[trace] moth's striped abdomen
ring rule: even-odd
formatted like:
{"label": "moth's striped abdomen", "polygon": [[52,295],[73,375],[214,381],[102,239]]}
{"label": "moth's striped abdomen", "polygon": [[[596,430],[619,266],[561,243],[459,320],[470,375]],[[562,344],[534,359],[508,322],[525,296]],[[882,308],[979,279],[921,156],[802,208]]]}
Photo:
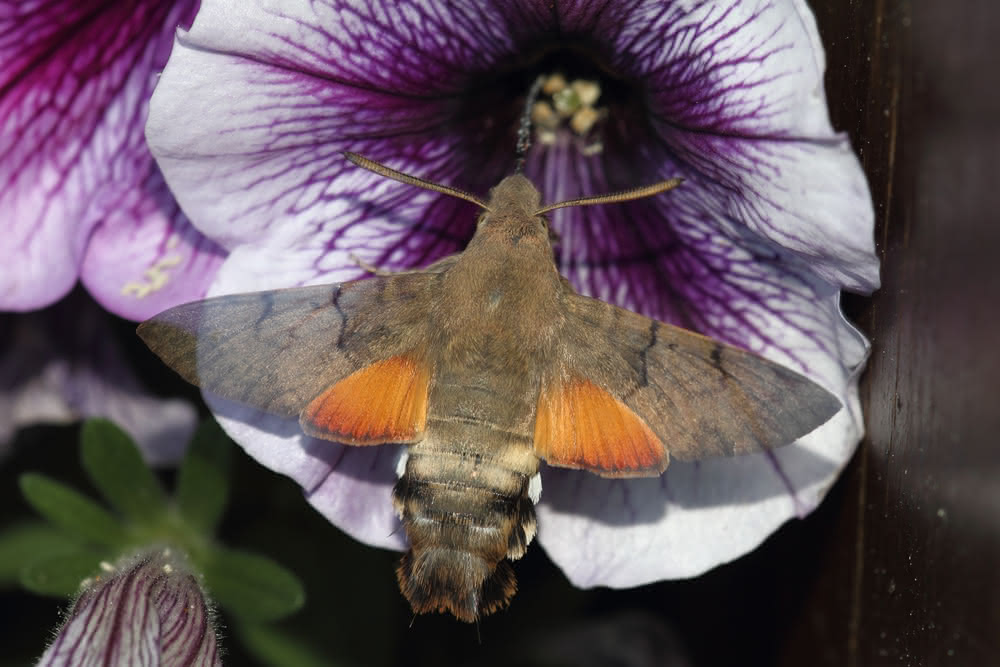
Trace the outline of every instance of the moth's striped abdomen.
{"label": "moth's striped abdomen", "polygon": [[416,613],[445,610],[467,623],[506,606],[516,590],[516,580],[508,560],[522,557],[536,529],[534,504],[528,493],[532,478],[539,470],[528,436],[498,429],[495,425],[462,420],[453,416],[428,419],[425,439],[410,447],[406,467],[393,492],[394,502],[410,541],[411,549],[403,558],[397,571],[401,589]]}

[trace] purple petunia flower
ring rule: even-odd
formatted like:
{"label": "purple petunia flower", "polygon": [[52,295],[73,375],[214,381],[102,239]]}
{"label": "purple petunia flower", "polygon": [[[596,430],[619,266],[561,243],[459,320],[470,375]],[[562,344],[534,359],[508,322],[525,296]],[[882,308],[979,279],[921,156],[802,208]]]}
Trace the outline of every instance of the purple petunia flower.
{"label": "purple petunia flower", "polygon": [[150,394],[130,369],[107,322],[109,316],[80,292],[73,294],[45,310],[23,314],[0,313],[0,459],[13,437],[16,429],[38,423],[66,423],[89,417],[102,416],[113,420],[134,438],[147,461],[153,465],[173,463],[179,460],[196,426],[197,415],[193,406],[183,400],[158,398]]}
{"label": "purple petunia flower", "polygon": [[144,319],[166,307],[203,296],[225,253],[194,229],[173,200],[142,136],[150,94],[170,51],[175,27],[189,24],[197,10],[198,0],[109,2],[93,0],[27,0],[0,5],[0,249],[0,310],[31,310],[47,306],[67,294],[79,277],[94,297],[109,310],[131,319]]}
{"label": "purple petunia flower", "polygon": [[[402,2],[316,0],[278,3],[206,0],[190,31],[180,34],[151,106],[147,137],[177,199],[201,231],[231,251],[211,290],[222,293],[351,279],[363,274],[354,257],[386,270],[420,267],[462,248],[473,232],[476,211],[466,203],[385,180],[347,164],[339,152],[349,149],[424,178],[482,194],[513,169],[516,121],[531,81],[556,72],[581,83],[565,122],[549,122],[566,101],[558,89],[537,112],[540,130],[525,169],[549,203],[682,176],[685,184],[667,195],[617,206],[561,209],[552,214],[559,270],[582,292],[759,352],[815,379],[840,397],[846,407],[831,421],[791,446],[767,454],[690,464],[675,461],[660,479],[616,480],[543,466],[538,539],[576,585],[627,586],[699,573],[752,549],[783,522],[814,509],[852,453],[863,432],[856,382],[868,344],[839,312],[840,289],[868,292],[878,286],[870,193],[846,137],[831,130],[822,84],[824,58],[813,17],[802,1]],[[395,548],[405,545],[390,500],[397,450],[390,447],[351,448],[307,439],[289,422],[229,406],[222,424],[259,461],[298,480],[312,503],[337,525],[367,543]],[[580,122],[574,109],[593,112]]]}
{"label": "purple petunia flower", "polygon": [[107,566],[106,574],[85,582],[83,591],[73,606],[64,625],[39,662],[38,666],[123,665],[186,665],[202,667],[222,664],[211,611],[196,577],[187,570],[185,561],[168,550],[160,550],[127,559],[116,566]]}

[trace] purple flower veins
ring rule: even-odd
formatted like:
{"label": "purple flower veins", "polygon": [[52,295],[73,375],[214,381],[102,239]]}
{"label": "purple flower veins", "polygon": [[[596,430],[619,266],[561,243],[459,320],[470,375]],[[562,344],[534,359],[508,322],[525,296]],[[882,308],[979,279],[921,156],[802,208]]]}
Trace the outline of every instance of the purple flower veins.
{"label": "purple flower veins", "polygon": [[171,48],[176,26],[191,24],[199,0],[108,2],[96,0],[28,0],[8,3],[0,11],[0,232],[0,310],[28,311],[48,306],[69,292],[79,278],[102,305],[121,316],[142,320],[172,305],[202,297],[224,256],[223,249],[194,230],[172,197],[148,149],[143,134],[150,95]]}
{"label": "purple flower veins", "polygon": [[163,548],[125,559],[116,565],[102,563],[103,575],[84,581],[80,596],[75,602],[64,625],[37,665],[46,667],[88,665],[188,665],[192,667],[222,666],[214,625],[214,618],[197,578],[187,568],[186,561],[171,550]]}

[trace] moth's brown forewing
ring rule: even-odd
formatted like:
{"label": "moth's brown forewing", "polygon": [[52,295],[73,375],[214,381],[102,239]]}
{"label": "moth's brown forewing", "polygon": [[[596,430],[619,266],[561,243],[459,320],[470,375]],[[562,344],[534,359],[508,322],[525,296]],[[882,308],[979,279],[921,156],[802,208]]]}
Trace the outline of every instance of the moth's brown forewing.
{"label": "moth's brown forewing", "polygon": [[[538,191],[521,175],[510,176],[493,189],[488,204],[464,192],[421,181],[353,155],[352,160],[383,175],[473,201],[486,210],[466,251],[422,270],[345,283],[211,298],[168,310],[139,326],[140,337],[173,369],[208,392],[279,415],[297,416],[307,435],[359,446],[395,442],[409,443],[405,470],[392,493],[411,545],[397,571],[401,589],[416,612],[446,611],[467,622],[506,606],[517,589],[510,561],[521,557],[534,535],[536,524],[531,488],[541,461],[612,477],[656,476],[666,468],[671,456],[683,460],[756,452],[786,444],[818,427],[841,408],[838,400],[812,381],[754,354],[575,293],[559,275],[553,261],[546,222],[540,210]],[[572,202],[578,205],[619,201],[662,192],[677,183],[667,182],[636,190]]]}

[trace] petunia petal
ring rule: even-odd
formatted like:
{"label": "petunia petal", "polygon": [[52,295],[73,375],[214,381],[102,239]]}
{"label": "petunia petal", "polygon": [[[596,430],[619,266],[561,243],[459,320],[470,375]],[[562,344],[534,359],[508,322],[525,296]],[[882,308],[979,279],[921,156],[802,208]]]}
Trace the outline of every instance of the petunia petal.
{"label": "petunia petal", "polygon": [[[714,204],[719,213],[737,219],[755,231],[805,256],[823,279],[855,291],[870,292],[878,286],[878,264],[872,231],[873,209],[866,181],[845,135],[833,131],[828,116],[823,85],[825,61],[813,15],[802,1],[762,2],[728,1],[712,2],[637,2],[627,7],[620,4],[596,16],[578,18],[601,41],[612,45],[611,67],[642,84],[654,135],[647,138],[651,150],[670,155],[680,172],[664,173],[659,160],[645,171],[649,180],[674,176],[698,177],[712,184]],[[572,31],[572,21],[562,29]]]}
{"label": "petunia petal", "polygon": [[398,446],[353,447],[310,438],[302,433],[297,420],[283,419],[206,395],[206,399],[225,431],[262,465],[292,478],[302,486],[309,502],[329,520],[356,539],[375,546],[396,549],[405,549],[406,537],[391,504],[391,489],[397,478],[396,471],[400,450]]}
{"label": "petunia petal", "polygon": [[[361,259],[386,269],[417,266],[460,248],[471,231],[473,215],[469,206],[388,183],[347,163],[340,153],[347,148],[419,173],[422,177],[485,191],[508,169],[512,159],[475,159],[476,170],[467,170],[473,149],[461,137],[475,134],[482,118],[455,119],[462,82],[471,76],[469,67],[487,66],[492,56],[480,46],[503,47],[499,28],[480,42],[445,28],[454,21],[490,30],[486,6],[465,8],[429,3],[391,5],[332,2],[288,2],[278,12],[264,3],[206,2],[190,31],[180,36],[153,100],[146,134],[170,185],[200,230],[232,250],[244,243],[294,248],[310,271],[296,281],[360,276],[358,266],[339,250],[344,246]],[[359,235],[379,241],[373,251]],[[454,220],[468,220],[467,227],[454,226]]]}
{"label": "petunia petal", "polygon": [[140,187],[122,188],[112,195],[110,186],[100,204],[99,222],[93,229],[81,266],[81,280],[96,300],[109,310],[127,319],[144,320],[172,306],[203,297],[226,255],[225,251],[194,229],[171,195],[154,163],[149,159],[147,177]]}
{"label": "petunia petal", "polygon": [[0,337],[3,353],[0,357],[0,450],[12,439],[17,428],[39,423],[68,423],[91,416],[106,417],[121,425],[136,441],[147,461],[153,464],[169,464],[179,460],[195,428],[197,417],[194,407],[183,400],[158,398],[148,393],[126,364],[103,312],[81,294],[76,293],[46,310],[25,314],[5,314],[0,317]]}
{"label": "petunia petal", "polygon": [[[0,118],[4,118],[0,142],[0,221],[6,240],[0,247],[0,309],[29,310],[50,304],[70,291],[86,261],[86,280],[105,305],[122,315],[141,318],[152,314],[169,300],[139,299],[125,285],[158,266],[162,273],[181,250],[166,247],[179,240],[187,270],[169,293],[174,303],[201,296],[220,255],[214,244],[191,240],[193,235],[166,192],[143,139],[143,125],[156,73],[167,60],[175,27],[192,19],[198,0],[172,2],[104,3],[91,0],[16,3],[0,19]],[[124,246],[92,248],[94,244],[137,241],[146,248],[134,267]],[[153,242],[142,238],[151,224]],[[160,241],[161,249],[148,247]],[[155,277],[146,284],[156,286]]]}
{"label": "petunia petal", "polygon": [[683,166],[679,172],[703,188],[706,197],[704,209],[737,220],[760,234],[799,254],[819,276],[835,285],[856,292],[870,293],[879,286],[878,260],[874,250],[873,224],[874,214],[870,194],[863,173],[846,137],[832,137],[824,141],[765,139],[749,140],[700,135],[696,132],[671,132],[670,142]]}

